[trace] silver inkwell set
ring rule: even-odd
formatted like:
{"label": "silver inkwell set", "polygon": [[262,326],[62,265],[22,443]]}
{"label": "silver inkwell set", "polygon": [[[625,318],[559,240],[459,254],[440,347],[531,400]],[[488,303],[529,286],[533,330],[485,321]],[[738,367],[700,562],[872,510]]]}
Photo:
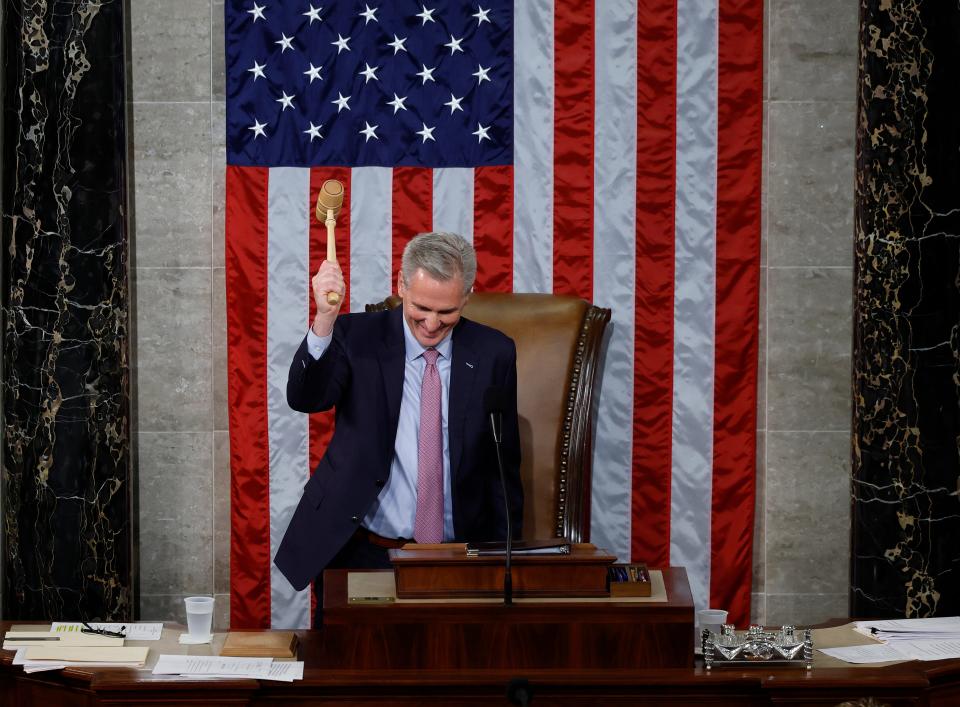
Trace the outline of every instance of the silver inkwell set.
{"label": "silver inkwell set", "polygon": [[810,629],[797,631],[794,626],[784,625],[778,630],[764,630],[762,626],[753,625],[746,631],[736,631],[732,624],[724,624],[719,635],[706,627],[701,634],[701,644],[705,666],[708,670],[717,667],[727,666],[738,667],[764,665],[794,666],[813,669],[813,643]]}

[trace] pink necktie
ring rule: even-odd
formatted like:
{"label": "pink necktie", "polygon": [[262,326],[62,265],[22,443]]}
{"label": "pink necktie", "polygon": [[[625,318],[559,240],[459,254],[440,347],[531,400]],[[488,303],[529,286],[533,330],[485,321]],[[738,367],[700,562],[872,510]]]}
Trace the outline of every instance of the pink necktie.
{"label": "pink necktie", "polygon": [[440,376],[436,364],[439,353],[430,347],[422,354],[426,363],[421,388],[418,451],[417,500],[414,528],[414,538],[419,543],[439,543],[443,541],[443,449],[441,407],[442,401]]}

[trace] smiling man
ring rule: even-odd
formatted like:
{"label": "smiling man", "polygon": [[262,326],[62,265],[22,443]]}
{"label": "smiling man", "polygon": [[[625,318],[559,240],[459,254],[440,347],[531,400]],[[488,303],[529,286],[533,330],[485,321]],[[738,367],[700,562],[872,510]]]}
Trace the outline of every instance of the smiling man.
{"label": "smiling man", "polygon": [[328,304],[327,293],[338,292],[342,303],[345,287],[339,265],[325,260],[311,282],[317,314],[291,365],[286,396],[291,407],[306,414],[335,408],[336,427],[328,448],[308,483],[276,554],[275,563],[297,590],[313,581],[322,607],[322,571],[326,568],[390,568],[387,550],[412,541],[427,543],[493,540],[505,538],[506,520],[493,439],[482,403],[485,392],[493,387],[506,403],[503,415],[503,456],[514,534],[519,537],[523,498],[519,476],[520,456],[516,398],[516,355],[514,342],[499,331],[461,317],[477,274],[474,247],[460,236],[444,233],[423,233],[411,240],[405,249],[396,287],[403,306],[387,312],[339,314],[340,304]]}

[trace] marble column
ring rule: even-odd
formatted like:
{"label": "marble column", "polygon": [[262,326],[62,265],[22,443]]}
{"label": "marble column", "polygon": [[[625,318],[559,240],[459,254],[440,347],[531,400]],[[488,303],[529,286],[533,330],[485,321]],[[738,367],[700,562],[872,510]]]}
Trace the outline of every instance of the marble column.
{"label": "marble column", "polygon": [[851,615],[919,617],[960,613],[960,254],[960,100],[958,92],[960,5],[936,0],[861,0],[855,211],[855,302],[853,372],[853,506]]}
{"label": "marble column", "polygon": [[3,619],[129,620],[133,618],[134,596],[131,509],[129,314],[124,49],[124,3],[120,0],[3,0],[2,318]]}

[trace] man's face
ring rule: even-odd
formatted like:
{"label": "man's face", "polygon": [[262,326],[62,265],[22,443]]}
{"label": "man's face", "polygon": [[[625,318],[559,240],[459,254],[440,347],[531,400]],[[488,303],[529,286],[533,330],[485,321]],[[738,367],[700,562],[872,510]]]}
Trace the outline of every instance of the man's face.
{"label": "man's face", "polygon": [[435,346],[447,335],[458,322],[468,297],[463,292],[463,278],[458,276],[446,281],[437,280],[421,269],[417,269],[409,282],[405,284],[402,272],[398,275],[398,293],[403,300],[403,315],[410,329],[419,343],[425,347]]}

